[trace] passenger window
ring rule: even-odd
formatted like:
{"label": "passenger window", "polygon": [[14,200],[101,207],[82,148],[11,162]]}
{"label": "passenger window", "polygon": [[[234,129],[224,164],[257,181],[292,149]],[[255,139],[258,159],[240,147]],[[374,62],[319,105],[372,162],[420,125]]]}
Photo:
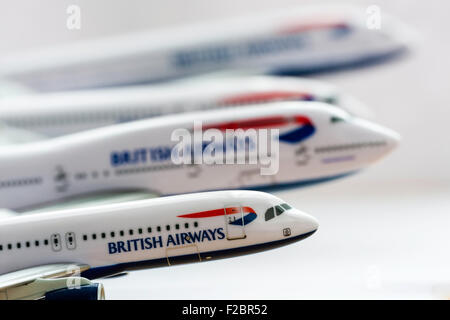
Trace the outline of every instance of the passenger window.
{"label": "passenger window", "polygon": [[278,216],[280,215],[285,211],[281,206],[277,205],[278,206],[275,206],[276,215]]}
{"label": "passenger window", "polygon": [[272,207],[268,209],[265,214],[265,221],[267,221],[274,218],[275,214],[274,216],[274,208]]}
{"label": "passenger window", "polygon": [[293,208],[286,203],[282,203],[284,204],[281,204],[281,208],[282,206],[285,210],[289,210]]}
{"label": "passenger window", "polygon": [[331,97],[327,97],[325,100],[326,103],[334,105],[335,104],[337,104],[338,100],[337,102],[337,97],[333,96],[329,96]]}

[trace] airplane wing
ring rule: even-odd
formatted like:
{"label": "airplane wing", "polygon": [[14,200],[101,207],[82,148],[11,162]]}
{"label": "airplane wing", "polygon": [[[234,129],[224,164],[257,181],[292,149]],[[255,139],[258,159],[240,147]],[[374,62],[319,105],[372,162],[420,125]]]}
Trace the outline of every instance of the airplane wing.
{"label": "airplane wing", "polygon": [[[30,300],[41,299],[45,297],[50,293],[58,291],[60,293],[65,290],[70,290],[79,294],[79,290],[71,290],[76,288],[80,288],[94,285],[87,279],[80,277],[80,273],[89,269],[89,265],[79,264],[52,264],[50,265],[43,265],[9,273],[0,276],[0,300]],[[104,298],[103,289],[101,286],[101,294],[98,298]]]}

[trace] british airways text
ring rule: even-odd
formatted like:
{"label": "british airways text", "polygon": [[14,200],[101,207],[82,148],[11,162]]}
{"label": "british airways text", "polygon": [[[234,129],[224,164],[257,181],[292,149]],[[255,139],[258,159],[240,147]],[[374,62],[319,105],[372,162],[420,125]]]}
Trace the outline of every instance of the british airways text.
{"label": "british airways text", "polygon": [[110,156],[111,166],[117,166],[129,164],[135,164],[153,162],[161,162],[166,161],[171,159],[172,148],[168,146],[158,146],[160,147],[144,148],[139,148],[132,150],[115,151],[111,152]]}
{"label": "british airways text", "polygon": [[194,232],[186,232],[174,234],[169,234],[165,240],[162,236],[157,236],[133,239],[125,241],[108,242],[108,250],[109,254],[116,254],[136,251],[140,251],[153,249],[167,247],[173,247],[178,245],[182,245],[208,241],[223,240],[225,236],[223,228],[201,230]]}
{"label": "british airways text", "polygon": [[[138,148],[131,150],[113,151],[110,155],[110,162],[113,167],[125,165],[129,165],[170,161],[174,147],[168,146],[157,146],[159,147],[143,148]],[[257,143],[253,140],[247,137],[240,139],[233,139],[233,141],[226,141],[218,144],[213,142],[201,142],[196,149],[196,147],[188,148],[188,150],[200,150],[202,153],[207,147],[222,151],[224,153],[231,149],[235,152],[240,152],[248,150],[255,150]]]}
{"label": "british airways text", "polygon": [[174,65],[179,68],[187,68],[205,64],[228,63],[241,57],[247,57],[262,56],[292,50],[297,50],[305,45],[305,38],[302,36],[295,36],[287,35],[263,39],[246,43],[239,43],[229,46],[217,46],[181,51],[175,54],[174,61]]}

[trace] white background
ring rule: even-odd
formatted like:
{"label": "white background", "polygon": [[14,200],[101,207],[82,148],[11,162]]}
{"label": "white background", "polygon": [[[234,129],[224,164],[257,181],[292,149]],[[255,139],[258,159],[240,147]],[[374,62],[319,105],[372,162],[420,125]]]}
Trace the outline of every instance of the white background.
{"label": "white background", "polygon": [[[450,44],[448,40],[450,1],[425,0],[365,1],[343,1],[366,6],[374,4],[415,28],[419,36],[418,46],[407,56],[381,65],[343,72],[321,75],[316,77],[333,83],[362,100],[372,108],[378,122],[398,131],[404,137],[400,148],[387,158],[365,172],[343,180],[306,189],[296,189],[275,193],[296,207],[317,217],[321,224],[318,232],[311,238],[284,248],[255,255],[213,262],[134,272],[125,277],[103,281],[109,299],[205,299],[238,299],[267,298],[271,299],[320,298],[450,298],[450,156],[449,135],[450,113],[449,98]],[[0,14],[0,55],[52,44],[175,25],[201,20],[206,20],[318,1],[260,0],[242,1],[182,0],[148,1],[72,0],[8,1],[2,0]],[[66,7],[74,3],[81,7],[81,30],[71,31],[66,28]]]}

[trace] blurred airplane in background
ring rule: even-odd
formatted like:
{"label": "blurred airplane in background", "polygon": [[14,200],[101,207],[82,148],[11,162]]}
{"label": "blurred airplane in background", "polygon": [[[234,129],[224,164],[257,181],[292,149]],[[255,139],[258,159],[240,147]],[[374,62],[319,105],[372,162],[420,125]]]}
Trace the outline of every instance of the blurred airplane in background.
{"label": "blurred airplane in background", "polygon": [[[264,105],[196,112],[159,117],[91,130],[33,143],[5,146],[0,149],[0,207],[16,210],[38,206],[80,195],[112,192],[147,192],[158,195],[167,195],[218,189],[258,189],[263,187],[307,185],[341,177],[366,167],[392,151],[397,145],[399,138],[395,132],[365,120],[353,117],[345,111],[324,103],[295,101],[268,103]],[[224,158],[231,152],[233,156],[233,162],[220,164],[206,163],[204,154],[200,154],[199,164],[194,157],[183,163],[175,163],[173,155],[179,143],[173,139],[174,131],[184,129],[194,135],[193,150],[198,146],[201,153],[213,145],[215,153]],[[219,141],[201,136],[199,141],[195,141],[196,130],[195,125],[197,121],[201,121],[200,135],[212,129],[226,137]],[[244,135],[236,140],[225,135],[229,129],[244,131]],[[277,136],[262,137],[257,135],[262,129],[277,130]],[[257,156],[257,164],[246,161],[255,151]],[[261,168],[274,169],[269,175],[261,174]],[[237,163],[234,157],[246,159],[243,164]]]}
{"label": "blurred airplane in background", "polygon": [[0,59],[0,78],[14,82],[39,91],[56,91],[129,85],[174,79],[222,70],[250,69],[258,72],[282,75],[296,75],[358,66],[392,57],[404,52],[408,45],[408,32],[403,24],[383,13],[383,28],[369,29],[366,23],[367,15],[365,8],[336,5],[323,6],[305,6],[267,13],[263,13],[215,22],[113,37],[19,53]]}
{"label": "blurred airplane in background", "polygon": [[0,114],[1,134],[6,135],[8,130],[12,130],[16,135],[15,143],[21,142],[21,137],[17,129],[32,131],[35,134],[42,135],[42,138],[54,137],[115,124],[163,115],[246,105],[280,101],[320,101],[337,106],[353,114],[366,118],[372,117],[371,112],[366,106],[353,97],[344,93],[335,86],[320,81],[294,77],[282,77],[255,75],[238,76],[233,75],[212,76],[173,82],[169,84],[124,87],[93,90],[30,94],[0,99]]}
{"label": "blurred airplane in background", "polygon": [[[100,192],[135,191],[163,195],[226,188],[252,188],[307,185],[341,177],[363,168],[391,151],[399,140],[397,133],[350,115],[366,117],[370,114],[362,103],[333,86],[316,81],[296,78],[255,75],[259,72],[279,74],[302,74],[358,65],[383,59],[405,51],[408,43],[407,31],[403,24],[383,14],[383,29],[372,30],[366,26],[366,14],[362,8],[343,6],[312,6],[274,12],[213,23],[106,39],[15,55],[0,61],[0,76],[3,81],[32,93],[0,100],[0,144],[13,144],[0,152],[0,207],[12,209],[26,209],[84,194]],[[174,144],[169,135],[181,127],[192,131],[195,120],[204,122],[209,129],[280,129],[279,172],[268,177],[260,174],[258,165],[240,164],[228,166],[189,164],[174,164],[171,158]],[[179,79],[171,83],[134,87],[129,85],[171,79]],[[82,88],[91,89],[83,91],[40,93],[36,91],[56,91]],[[20,188],[22,197],[14,197]],[[339,108],[319,103],[313,101],[325,102]]]}

